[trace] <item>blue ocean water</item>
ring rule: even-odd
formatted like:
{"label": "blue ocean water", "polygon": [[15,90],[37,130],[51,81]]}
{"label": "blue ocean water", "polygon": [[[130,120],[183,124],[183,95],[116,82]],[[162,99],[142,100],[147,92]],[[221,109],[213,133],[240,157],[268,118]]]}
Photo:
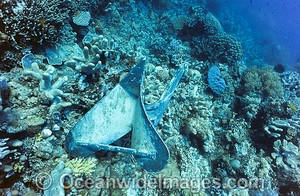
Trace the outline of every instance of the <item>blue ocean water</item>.
{"label": "blue ocean water", "polygon": [[265,57],[271,63],[276,63],[269,58],[276,59],[276,53],[281,58],[277,59],[277,63],[282,63],[289,69],[299,69],[300,55],[300,20],[299,22],[300,14],[300,1],[292,0],[245,0],[241,1],[233,0],[225,0],[215,1],[206,1],[217,14],[221,12],[221,8],[225,6],[231,9],[231,14],[235,17],[237,21],[247,21],[248,25],[252,31],[252,35],[264,45],[264,50],[270,50],[270,46],[272,45],[271,57]]}

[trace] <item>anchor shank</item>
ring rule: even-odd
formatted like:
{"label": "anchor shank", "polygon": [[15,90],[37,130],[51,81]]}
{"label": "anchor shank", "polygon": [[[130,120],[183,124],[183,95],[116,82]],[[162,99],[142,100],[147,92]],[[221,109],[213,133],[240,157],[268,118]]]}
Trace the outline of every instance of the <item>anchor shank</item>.
{"label": "anchor shank", "polygon": [[128,148],[117,146],[108,145],[102,144],[91,144],[93,145],[86,143],[81,143],[78,145],[87,148],[92,151],[96,152],[101,150],[105,150],[109,151],[118,152],[129,154],[130,154],[143,157],[153,158],[153,155],[137,151],[136,149]]}

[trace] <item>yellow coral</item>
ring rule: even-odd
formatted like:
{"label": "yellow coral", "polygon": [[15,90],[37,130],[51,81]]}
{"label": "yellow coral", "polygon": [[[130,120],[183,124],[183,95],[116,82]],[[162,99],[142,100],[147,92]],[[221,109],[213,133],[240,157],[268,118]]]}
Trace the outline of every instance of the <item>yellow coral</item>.
{"label": "yellow coral", "polygon": [[41,133],[37,133],[34,138],[34,141],[36,142],[40,142],[44,139],[43,138]]}
{"label": "yellow coral", "polygon": [[295,104],[294,103],[290,103],[289,106],[295,113],[297,110],[297,108]]}
{"label": "yellow coral", "polygon": [[93,158],[75,158],[66,162],[65,165],[66,167],[70,168],[73,172],[74,175],[78,177],[79,176],[91,176],[95,169],[97,163],[97,159],[92,157]]}

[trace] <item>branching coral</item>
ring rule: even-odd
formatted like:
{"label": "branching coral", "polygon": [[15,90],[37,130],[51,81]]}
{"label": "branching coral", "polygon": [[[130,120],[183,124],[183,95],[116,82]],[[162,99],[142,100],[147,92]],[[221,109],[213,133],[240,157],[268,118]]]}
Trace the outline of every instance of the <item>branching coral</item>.
{"label": "branching coral", "polygon": [[58,37],[59,33],[59,29],[63,22],[63,20],[67,18],[69,10],[65,6],[64,1],[33,0],[18,0],[16,1],[2,1],[0,4],[2,14],[0,17],[0,22],[4,25],[1,31],[8,36],[7,39],[17,48],[24,46],[30,46],[37,43],[41,44],[45,42],[55,42]]}
{"label": "branching coral", "polygon": [[76,57],[78,56],[73,57],[73,60],[70,60],[65,63],[66,65],[79,71],[86,75],[88,75],[92,74],[96,72],[101,68],[104,67],[107,62],[108,59],[113,61],[115,62],[119,61],[120,57],[120,53],[116,50],[116,46],[114,41],[113,40],[109,40],[102,35],[92,34],[87,34],[82,41],[84,45],[83,49],[83,53],[84,57]]}
{"label": "branching coral", "polygon": [[77,158],[70,160],[67,162],[65,164],[66,167],[70,168],[75,176],[91,176],[95,169],[97,163],[97,159],[95,158]]}
{"label": "branching coral", "polygon": [[[8,149],[8,146],[6,146],[6,141],[7,143],[8,138],[3,138],[5,139],[0,139],[0,159],[2,159],[6,156],[12,152]],[[1,161],[0,163],[0,167],[2,165]]]}
{"label": "branching coral", "polygon": [[[68,81],[68,77],[67,76],[63,76],[58,78],[58,72],[53,66],[49,65],[48,65],[46,71],[42,70],[36,62],[35,62],[31,64],[31,67],[24,70],[24,74],[27,74],[32,76],[39,80],[39,89],[41,92],[41,96],[45,102],[51,104],[50,108],[49,109],[50,114],[51,114],[56,111],[60,111],[61,109],[72,105],[72,103],[67,101],[65,101],[61,98],[67,98],[70,94],[71,93],[66,93],[62,90],[61,89],[64,84]],[[57,80],[54,83],[53,80]]]}
{"label": "branching coral", "polygon": [[269,123],[269,124],[264,127],[264,131],[269,135],[273,137],[278,138],[285,132],[288,130],[286,129],[291,129],[295,130],[300,129],[300,119],[298,118],[291,118],[293,119],[279,120],[274,120]]}

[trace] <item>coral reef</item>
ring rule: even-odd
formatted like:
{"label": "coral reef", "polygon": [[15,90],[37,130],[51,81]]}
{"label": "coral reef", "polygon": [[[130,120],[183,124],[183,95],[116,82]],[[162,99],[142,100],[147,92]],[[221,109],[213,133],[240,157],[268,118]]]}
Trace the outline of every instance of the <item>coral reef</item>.
{"label": "coral reef", "polygon": [[65,166],[63,162],[59,162],[56,167],[51,171],[51,175],[46,178],[44,184],[43,182],[43,187],[45,190],[43,194],[43,196],[51,196],[55,195],[59,196],[63,196],[65,195],[65,191],[61,185],[61,178],[63,175],[67,175],[72,173],[72,172],[69,168],[65,167]]}
{"label": "coral reef", "polygon": [[271,67],[264,67],[262,68],[250,68],[246,70],[243,74],[242,79],[243,84],[244,82],[244,89],[246,93],[254,93],[263,94],[267,96],[274,97],[281,97],[283,94],[283,85],[281,81],[280,77],[277,73],[273,71]]}
{"label": "coral reef", "polygon": [[274,142],[274,152],[272,153],[272,157],[274,160],[277,167],[278,165],[278,170],[282,172],[277,173],[280,183],[287,184],[293,182],[293,183],[297,183],[299,186],[299,180],[300,176],[299,172],[300,162],[300,155],[299,148],[291,142],[289,142],[284,139],[285,140],[278,140]]}
{"label": "coral reef", "polygon": [[76,176],[84,176],[88,177],[92,175],[95,170],[96,165],[97,163],[97,159],[95,158],[75,158],[71,160],[70,160],[65,163],[65,166],[71,169],[73,174]]}
{"label": "coral reef", "polygon": [[215,62],[230,64],[233,64],[242,59],[243,55],[243,53],[241,45],[233,36],[226,34],[218,34],[210,36],[204,41],[204,48],[209,60]]}
{"label": "coral reef", "polygon": [[[258,44],[247,35],[241,25],[234,23],[235,18],[219,15],[209,8],[209,2],[192,0],[184,1],[171,0],[149,1],[86,1],[80,0],[72,1],[19,0],[15,1],[1,1],[0,24],[0,136],[0,195],[18,195],[35,194],[42,195],[177,195],[291,195],[299,191],[299,172],[300,86],[299,73],[292,71],[275,72],[258,54]],[[70,157],[65,150],[66,136],[72,128],[99,100],[110,92],[137,62],[147,56],[146,74],[142,93],[145,104],[155,103],[165,90],[167,84],[181,66],[188,67],[181,80],[157,128],[158,133],[168,146],[170,153],[170,162],[166,168],[158,173],[148,173],[132,162],[131,157],[120,153],[108,152],[97,152],[94,157]],[[64,179],[64,185],[70,185],[71,181],[68,177],[83,179],[100,179],[104,182],[115,179],[129,183],[122,187],[114,187],[112,182],[108,187],[74,187],[63,189],[58,185],[59,177],[65,174],[71,175]],[[231,189],[228,185],[231,179],[257,179],[263,179],[264,189],[247,187]],[[167,183],[166,187],[138,188],[147,185],[147,181],[159,182],[170,179],[185,180],[194,183],[188,187],[178,188]],[[131,134],[127,134],[112,145],[130,147]],[[199,184],[202,179],[218,179],[215,186],[204,188]],[[41,183],[35,178],[41,173],[46,173],[51,176]],[[44,191],[50,178],[54,180],[52,185]]]}
{"label": "coral reef", "polygon": [[3,1],[1,4],[1,9],[2,13],[0,21],[4,26],[1,31],[8,36],[7,39],[14,47],[19,48],[26,46],[31,46],[38,43],[55,42],[59,35],[59,29],[63,22],[68,16],[68,10],[64,5],[63,1],[53,1],[37,0],[33,1],[25,0],[21,0],[19,1]]}
{"label": "coral reef", "polygon": [[298,118],[291,118],[293,119],[279,120],[274,120],[269,123],[269,124],[264,127],[264,129],[267,133],[268,134],[273,137],[278,138],[282,136],[282,134],[286,134],[289,128],[295,130],[300,129],[300,119]]}
{"label": "coral reef", "polygon": [[120,52],[117,51],[116,48],[115,44],[113,40],[109,40],[102,35],[92,34],[87,34],[83,39],[82,41],[85,46],[82,49],[84,57],[82,58],[83,57],[74,56],[72,60],[65,62],[66,65],[73,68],[78,71],[84,73],[82,74],[88,75],[93,74],[100,71],[100,69],[104,67],[108,62],[108,61],[117,62],[119,61],[120,57]]}

